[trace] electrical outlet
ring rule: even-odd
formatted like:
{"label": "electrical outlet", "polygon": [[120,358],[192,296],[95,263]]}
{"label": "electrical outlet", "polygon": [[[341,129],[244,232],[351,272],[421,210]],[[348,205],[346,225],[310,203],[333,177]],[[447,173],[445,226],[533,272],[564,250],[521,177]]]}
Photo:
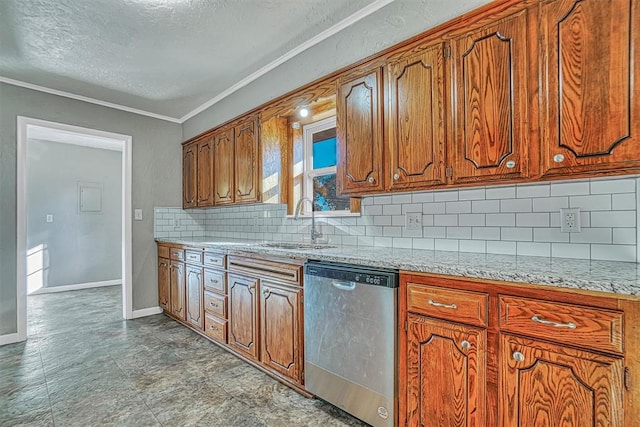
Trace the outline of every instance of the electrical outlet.
{"label": "electrical outlet", "polygon": [[48,223],[52,223],[53,221],[53,214],[47,214],[46,217],[46,222]]}
{"label": "electrical outlet", "polygon": [[405,226],[406,230],[410,230],[415,231],[422,230],[422,213],[418,212],[407,212],[405,215]]}
{"label": "electrical outlet", "polygon": [[143,218],[143,213],[142,209],[134,209],[134,220],[141,221]]}
{"label": "electrical outlet", "polygon": [[174,229],[178,229],[180,226],[180,220],[176,218],[173,221],[173,223]]}
{"label": "electrical outlet", "polygon": [[578,233],[581,231],[580,218],[580,208],[561,208],[560,211],[560,220],[561,232],[570,233]]}

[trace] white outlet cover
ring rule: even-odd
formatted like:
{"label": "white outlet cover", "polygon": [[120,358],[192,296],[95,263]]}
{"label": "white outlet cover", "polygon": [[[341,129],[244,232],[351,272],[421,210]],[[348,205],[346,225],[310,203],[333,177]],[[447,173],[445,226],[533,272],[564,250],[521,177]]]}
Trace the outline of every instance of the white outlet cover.
{"label": "white outlet cover", "polygon": [[406,230],[417,231],[422,230],[422,213],[418,212],[407,212],[405,215],[405,226]]}
{"label": "white outlet cover", "polygon": [[581,232],[580,213],[580,208],[560,208],[560,224],[561,232],[568,233],[577,233]]}
{"label": "white outlet cover", "polygon": [[142,220],[143,218],[143,213],[142,209],[134,209],[134,220]]}
{"label": "white outlet cover", "polygon": [[47,214],[46,217],[46,222],[49,223],[53,223],[53,214]]}

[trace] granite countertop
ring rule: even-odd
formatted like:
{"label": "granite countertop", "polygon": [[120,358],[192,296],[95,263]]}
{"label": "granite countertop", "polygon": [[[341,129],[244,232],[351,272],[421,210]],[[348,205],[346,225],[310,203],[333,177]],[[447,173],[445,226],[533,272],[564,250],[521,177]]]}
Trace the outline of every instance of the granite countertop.
{"label": "granite countertop", "polygon": [[233,254],[244,254],[251,253],[303,259],[327,261],[439,274],[455,276],[544,285],[566,288],[605,292],[634,296],[640,296],[640,277],[637,263],[520,256],[470,253],[426,250],[352,246],[333,246],[321,249],[284,249],[260,246],[261,241],[202,238],[181,239],[169,238],[159,238],[155,241],[207,247]]}

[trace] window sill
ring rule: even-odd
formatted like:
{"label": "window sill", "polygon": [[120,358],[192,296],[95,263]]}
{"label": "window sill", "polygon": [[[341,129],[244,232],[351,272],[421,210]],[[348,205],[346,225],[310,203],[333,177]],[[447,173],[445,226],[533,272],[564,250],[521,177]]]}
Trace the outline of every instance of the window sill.
{"label": "window sill", "polygon": [[[331,211],[327,212],[315,212],[315,219],[322,218],[332,218],[353,217],[360,217],[362,213],[357,213],[337,211]],[[299,214],[299,218],[311,219],[311,215],[307,213]],[[294,219],[296,215],[286,215],[286,218],[290,219]]]}

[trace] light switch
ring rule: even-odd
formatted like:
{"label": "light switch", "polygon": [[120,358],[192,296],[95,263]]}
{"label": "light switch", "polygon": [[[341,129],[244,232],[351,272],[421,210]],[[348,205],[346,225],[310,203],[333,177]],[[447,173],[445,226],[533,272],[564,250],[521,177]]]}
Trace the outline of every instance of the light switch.
{"label": "light switch", "polygon": [[53,221],[53,214],[47,214],[46,217],[46,222],[48,223],[52,223]]}
{"label": "light switch", "polygon": [[143,213],[142,209],[134,209],[134,220],[139,220],[140,222],[143,218]]}

